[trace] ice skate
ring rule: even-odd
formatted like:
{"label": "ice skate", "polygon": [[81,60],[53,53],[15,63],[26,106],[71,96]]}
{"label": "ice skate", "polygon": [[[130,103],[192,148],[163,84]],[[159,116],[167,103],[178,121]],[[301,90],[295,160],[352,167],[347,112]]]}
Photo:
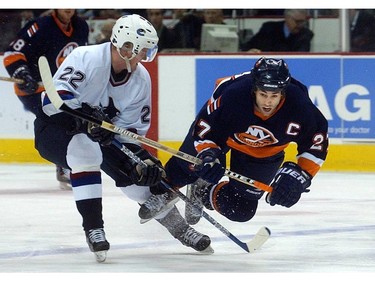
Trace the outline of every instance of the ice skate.
{"label": "ice skate", "polygon": [[203,254],[210,254],[215,253],[213,249],[210,245],[211,241],[209,237],[197,231],[193,228],[189,226],[182,231],[180,236],[176,237],[183,245],[190,247]]}
{"label": "ice skate", "polygon": [[204,205],[202,201],[205,193],[206,194],[208,195],[208,191],[207,187],[211,185],[210,184],[203,180],[199,179],[197,181],[191,184],[187,185],[186,194],[186,195],[190,200],[192,204],[188,203],[185,204],[185,218],[188,224],[190,225],[194,225],[198,223],[203,214],[203,209]]}
{"label": "ice skate", "polygon": [[105,233],[103,228],[99,228],[97,229],[92,229],[88,231],[85,232],[86,236],[86,240],[89,247],[91,251],[95,254],[97,262],[101,263],[105,261],[106,259],[108,249],[109,251],[110,245],[108,241],[107,241],[105,237]]}
{"label": "ice skate", "polygon": [[161,219],[156,220],[168,229],[167,230],[171,233],[173,237],[180,241],[184,246],[190,247],[202,254],[211,254],[215,252],[210,245],[211,243],[210,237],[199,232],[192,228],[181,215],[175,206],[165,217]]}
{"label": "ice skate", "polygon": [[60,166],[56,166],[56,178],[59,182],[60,186],[60,189],[65,190],[72,190],[72,188],[70,178],[70,170],[62,167]]}
{"label": "ice skate", "polygon": [[138,214],[141,219],[141,223],[144,223],[152,219],[166,210],[171,208],[179,199],[176,194],[171,192],[169,192],[159,195],[152,195],[147,201],[140,205],[139,213]]}

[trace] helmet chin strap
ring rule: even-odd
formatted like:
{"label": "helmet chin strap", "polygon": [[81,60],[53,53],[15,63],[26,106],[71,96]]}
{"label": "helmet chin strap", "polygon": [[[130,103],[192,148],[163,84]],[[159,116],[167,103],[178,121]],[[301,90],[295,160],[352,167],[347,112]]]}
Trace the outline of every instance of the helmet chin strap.
{"label": "helmet chin strap", "polygon": [[[116,47],[118,48],[116,48],[118,53],[121,58],[125,61],[128,73],[131,73],[131,70],[130,59],[127,59],[129,58],[123,56],[122,54],[121,56],[120,48]],[[132,56],[131,60],[133,58]]]}

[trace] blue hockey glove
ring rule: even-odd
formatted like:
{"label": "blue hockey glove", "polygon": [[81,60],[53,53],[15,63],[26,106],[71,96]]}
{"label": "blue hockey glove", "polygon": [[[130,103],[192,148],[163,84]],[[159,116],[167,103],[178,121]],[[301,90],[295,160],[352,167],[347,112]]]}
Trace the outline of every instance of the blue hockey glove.
{"label": "blue hockey glove", "polygon": [[222,178],[225,172],[225,169],[218,159],[221,153],[221,149],[217,148],[209,148],[200,152],[196,157],[202,160],[202,164],[198,165],[195,165],[195,171],[197,175],[202,179],[208,182],[215,184]]}
{"label": "blue hockey glove", "polygon": [[12,77],[14,78],[23,80],[23,83],[17,84],[19,89],[24,91],[28,93],[29,94],[34,94],[38,88],[38,83],[32,76],[29,69],[26,65],[20,67],[13,73]]}
{"label": "blue hockey glove", "polygon": [[278,205],[284,206],[288,208],[292,206],[298,202],[300,198],[302,193],[311,191],[307,188],[311,185],[311,176],[306,172],[302,170],[298,164],[291,162],[285,162],[279,170],[276,175],[272,184],[273,189],[272,193],[268,194],[266,200],[268,200],[271,206]]}

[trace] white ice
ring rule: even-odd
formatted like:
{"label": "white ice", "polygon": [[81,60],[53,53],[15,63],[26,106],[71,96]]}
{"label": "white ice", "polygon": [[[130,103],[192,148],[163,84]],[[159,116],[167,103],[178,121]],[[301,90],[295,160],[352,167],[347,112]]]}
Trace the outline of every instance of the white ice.
{"label": "white ice", "polygon": [[[123,195],[114,185],[111,179],[104,175],[103,186],[104,221],[107,238],[111,244],[106,263],[98,264],[86,245],[84,233],[81,226],[81,218],[76,208],[71,191],[60,190],[56,179],[53,165],[0,165],[0,280],[8,280],[20,273],[106,273],[107,278],[109,273],[259,273],[307,273],[346,274],[361,273],[372,274],[375,270],[375,174],[367,173],[334,173],[322,172],[316,176],[311,187],[311,192],[304,194],[298,204],[289,209],[278,206],[269,206],[262,197],[255,217],[247,223],[238,223],[232,222],[212,211],[206,211],[239,239],[248,242],[261,226],[267,226],[273,234],[263,247],[254,253],[247,253],[211,224],[203,218],[194,228],[210,236],[215,253],[211,255],[201,255],[177,242],[156,220],[141,225],[138,216],[138,205]],[[176,205],[184,213],[184,203],[180,200]],[[281,275],[273,280],[279,281]]]}

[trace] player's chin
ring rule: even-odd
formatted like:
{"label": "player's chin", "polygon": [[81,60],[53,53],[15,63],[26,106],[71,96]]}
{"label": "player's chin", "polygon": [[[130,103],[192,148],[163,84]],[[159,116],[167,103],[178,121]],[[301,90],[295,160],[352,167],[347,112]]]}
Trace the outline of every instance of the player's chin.
{"label": "player's chin", "polygon": [[262,107],[262,114],[266,116],[268,116],[272,114],[274,110],[273,108],[268,108]]}

